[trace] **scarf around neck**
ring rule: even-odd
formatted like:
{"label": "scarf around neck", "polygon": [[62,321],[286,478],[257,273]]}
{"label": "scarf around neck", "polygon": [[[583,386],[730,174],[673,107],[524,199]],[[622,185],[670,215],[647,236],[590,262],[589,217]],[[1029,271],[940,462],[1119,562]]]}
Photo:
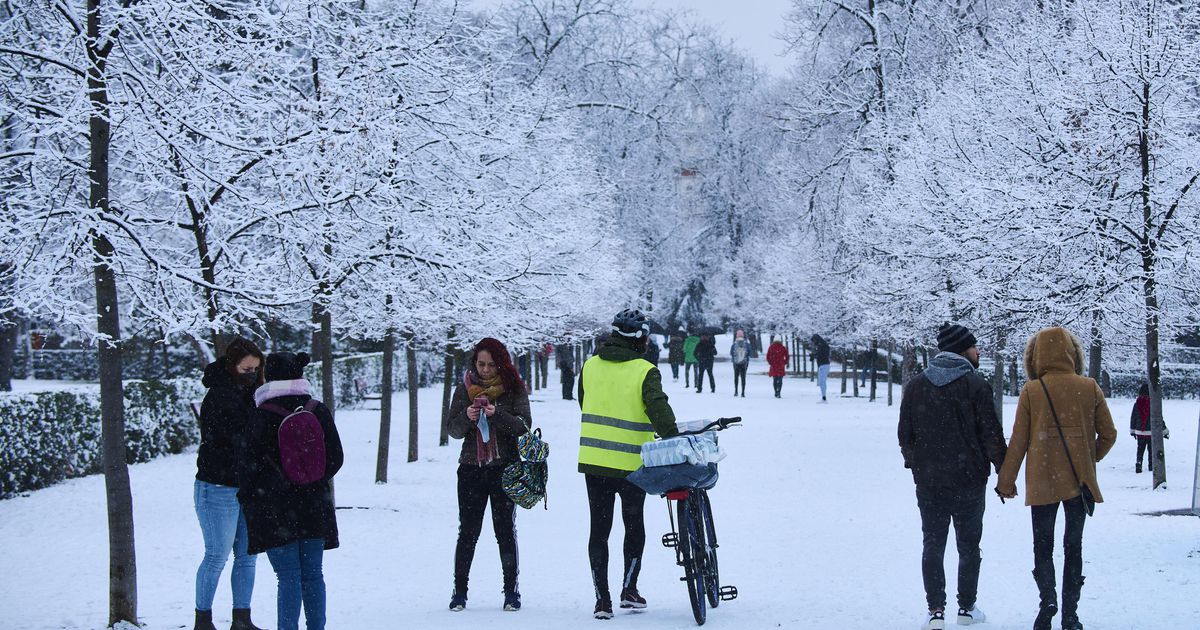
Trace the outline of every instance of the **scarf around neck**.
{"label": "scarf around neck", "polygon": [[[505,392],[503,382],[499,374],[494,375],[491,379],[483,379],[473,371],[468,370],[464,377],[464,381],[469,399],[473,402],[479,396],[486,396],[490,402],[494,403]],[[490,463],[498,458],[498,449],[496,433],[489,425],[486,417],[481,413],[476,433],[476,458],[478,465],[482,466]],[[482,428],[487,428],[488,439],[484,440]]]}

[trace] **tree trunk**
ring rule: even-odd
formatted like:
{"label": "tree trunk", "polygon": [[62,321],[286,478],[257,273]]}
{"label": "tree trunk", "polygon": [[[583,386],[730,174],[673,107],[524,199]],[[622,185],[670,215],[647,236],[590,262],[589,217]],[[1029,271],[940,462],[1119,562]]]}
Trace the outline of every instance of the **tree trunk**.
{"label": "tree trunk", "polygon": [[870,357],[871,361],[869,365],[870,369],[870,390],[869,401],[874,402],[877,398],[877,371],[874,366],[877,365],[879,344],[877,339],[873,339],[871,344]]}
{"label": "tree trunk", "polygon": [[1089,350],[1089,359],[1088,376],[1099,383],[1101,378],[1101,374],[1103,357],[1103,341],[1101,337],[1100,320],[1101,316],[1098,310],[1093,312],[1093,316],[1091,328],[1091,342]]}
{"label": "tree trunk", "polygon": [[[858,377],[861,366],[858,365],[859,361],[854,361],[851,374],[852,388],[852,393],[853,397],[858,398],[859,396],[859,377]],[[846,371],[845,362],[843,363],[843,374]],[[845,382],[844,377],[842,382]]]}
{"label": "tree trunk", "polygon": [[446,446],[449,442],[448,426],[449,422],[449,412],[452,394],[455,383],[454,371],[455,349],[452,343],[448,341],[445,349],[443,379],[443,390],[439,442],[439,446]]}
{"label": "tree trunk", "polygon": [[12,379],[16,348],[18,341],[18,325],[14,322],[0,316],[0,391],[12,391]]}
{"label": "tree trunk", "polygon": [[389,330],[384,339],[383,362],[381,390],[380,423],[376,472],[375,479],[376,483],[388,483],[388,465],[389,457],[394,373],[395,337],[394,331]]}
{"label": "tree trunk", "polygon": [[[116,271],[107,263],[113,258],[114,249],[107,236],[93,230],[91,237],[94,259],[93,267],[97,315],[98,357],[102,443],[102,462],[105,480],[109,542],[109,627],[122,622],[137,624],[137,590],[135,544],[132,499],[124,436],[123,363],[119,344],[121,337]],[[106,70],[109,41],[103,23],[100,0],[88,0],[87,27],[87,84],[90,107],[89,126],[89,208],[103,216],[110,214],[109,152],[111,141],[110,115]]]}
{"label": "tree trunk", "polygon": [[1142,212],[1142,233],[1139,245],[1142,262],[1143,281],[1142,285],[1145,308],[1146,361],[1149,389],[1151,424],[1151,455],[1154,467],[1153,474],[1153,487],[1158,488],[1167,482],[1164,447],[1160,358],[1160,326],[1156,276],[1157,268],[1157,231],[1153,223],[1151,175],[1150,135],[1152,131],[1151,104],[1152,87],[1148,81],[1142,81],[1142,107],[1139,131],[1139,154],[1141,166],[1141,184],[1139,194]]}
{"label": "tree trunk", "polygon": [[[844,352],[841,363],[841,389],[840,394],[844,396],[847,391],[847,373],[848,369],[847,364],[847,359]],[[831,352],[831,362],[832,360],[832,350]]]}
{"label": "tree trunk", "polygon": [[894,405],[894,396],[893,392],[894,380],[892,376],[894,365],[895,343],[894,339],[889,339],[888,346],[888,354],[886,362],[887,372],[887,378],[888,406]]}
{"label": "tree trunk", "polygon": [[902,350],[901,371],[901,382],[902,386],[906,386],[908,382],[918,374],[917,365],[917,355],[915,346],[910,342],[906,342],[903,346]]}
{"label": "tree trunk", "polygon": [[415,462],[418,458],[418,408],[419,378],[415,345],[415,340],[412,334],[407,334],[406,343],[407,381],[409,411],[408,462]]}

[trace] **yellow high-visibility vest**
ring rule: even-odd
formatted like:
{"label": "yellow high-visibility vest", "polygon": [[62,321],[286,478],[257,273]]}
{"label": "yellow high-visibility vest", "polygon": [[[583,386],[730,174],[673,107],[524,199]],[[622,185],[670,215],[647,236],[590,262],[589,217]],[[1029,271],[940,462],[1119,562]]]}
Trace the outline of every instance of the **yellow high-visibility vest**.
{"label": "yellow high-visibility vest", "polygon": [[654,439],[655,432],[646,411],[642,396],[642,388],[646,376],[655,366],[641,358],[623,362],[610,361],[594,356],[585,363],[582,374],[584,396],[579,456],[579,472],[618,477],[623,477],[642,466],[641,445]]}

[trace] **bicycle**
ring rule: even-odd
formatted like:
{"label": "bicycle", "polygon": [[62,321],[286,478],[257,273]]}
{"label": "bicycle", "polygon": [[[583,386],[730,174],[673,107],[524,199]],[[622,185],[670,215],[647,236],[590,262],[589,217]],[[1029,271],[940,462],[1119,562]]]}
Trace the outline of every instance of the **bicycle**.
{"label": "bicycle", "polygon": [[[684,568],[684,576],[680,579],[687,584],[690,604],[697,625],[704,625],[707,615],[707,607],[716,608],[720,602],[736,599],[738,594],[736,586],[720,586],[717,553],[718,544],[712,510],[707,491],[715,485],[717,475],[715,463],[705,465],[681,464],[651,468],[643,468],[638,471],[660,471],[656,479],[636,483],[648,491],[665,497],[668,501],[668,513],[672,531],[662,536],[662,546],[676,550],[676,564]],[[721,431],[740,422],[740,417],[718,419],[697,430],[681,432],[679,436],[699,435],[711,431]],[[687,473],[672,480],[672,472]],[[675,501],[675,514],[671,509],[671,501]],[[670,488],[662,489],[661,484],[667,484]]]}

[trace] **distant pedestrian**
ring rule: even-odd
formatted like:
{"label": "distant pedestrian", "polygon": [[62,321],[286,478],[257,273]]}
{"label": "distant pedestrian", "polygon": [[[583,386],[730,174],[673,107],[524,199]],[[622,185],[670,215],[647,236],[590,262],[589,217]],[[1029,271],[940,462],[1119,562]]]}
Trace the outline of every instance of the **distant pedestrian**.
{"label": "distant pedestrian", "polygon": [[574,352],[572,346],[568,344],[561,344],[555,347],[556,364],[560,372],[560,380],[562,387],[562,398],[565,400],[573,400],[573,394],[575,374],[575,361]]}
{"label": "distant pedestrian", "polygon": [[517,437],[524,434],[532,424],[528,391],[502,342],[490,337],[479,341],[473,349],[469,368],[453,395],[448,416],[450,437],[463,440],[457,472],[459,527],[454,559],[454,588],[449,605],[451,611],[462,611],[466,606],[470,571],[486,508],[490,505],[493,528],[498,545],[503,577],[504,611],[518,611],[522,607],[518,585],[518,552],[515,522],[515,505],[503,488],[502,474],[506,465],[518,459]]}
{"label": "distant pedestrian", "polygon": [[546,343],[542,345],[537,355],[538,367],[540,374],[540,389],[546,389],[548,382],[548,378],[549,356],[553,350],[553,345]]}
{"label": "distant pedestrian", "polygon": [[689,379],[697,373],[697,360],[695,354],[695,349],[700,341],[700,336],[692,334],[686,337],[683,345],[684,357],[685,384],[685,388],[691,387]]}
{"label": "distant pedestrian", "polygon": [[743,330],[739,329],[735,331],[735,338],[731,346],[730,353],[734,374],[734,397],[738,396],[738,386],[740,381],[741,389],[741,396],[745,398],[745,392],[746,380],[751,352],[751,347],[750,343],[746,338]]}
{"label": "distant pedestrian", "polygon": [[945,629],[946,584],[944,556],[950,522],[954,525],[959,560],[957,585],[958,625],[982,623],[986,617],[976,603],[981,556],[979,547],[982,534],[987,481],[993,466],[998,472],[1007,452],[1002,427],[994,409],[991,385],[976,372],[980,357],[974,336],[963,325],[944,326],[938,336],[938,352],[927,369],[908,383],[903,392],[897,435],[905,467],[912,471],[923,534],[922,572],[928,610],[925,630]]}
{"label": "distant pedestrian", "polygon": [[195,630],[216,630],[212,618],[212,606],[221,574],[230,554],[235,557],[230,577],[233,603],[231,630],[261,630],[251,622],[250,611],[257,556],[249,554],[246,521],[237,496],[239,463],[245,451],[247,437],[255,414],[253,393],[262,383],[263,353],[254,342],[240,337],[230,342],[222,356],[205,368],[202,383],[208,390],[202,402],[199,418],[200,442],[194,486],[194,504],[204,543],[204,556],[196,575],[195,594]]}
{"label": "distant pedestrian", "polygon": [[696,390],[699,394],[702,390],[702,384],[704,373],[708,374],[711,392],[715,393],[715,379],[713,375],[713,368],[715,357],[717,353],[714,339],[709,335],[701,335],[700,340],[695,349],[694,353],[697,361],[696,382],[697,383]]}
{"label": "distant pedestrian", "polygon": [[818,334],[813,334],[811,338],[812,352],[815,361],[818,367],[817,378],[822,402],[827,402],[827,384],[831,361],[830,356],[830,347],[827,341]]}
{"label": "distant pedestrian", "polygon": [[671,334],[668,344],[668,359],[672,372],[673,380],[677,382],[680,367],[684,362],[684,345],[685,335],[681,329],[678,329]]}
{"label": "distant pedestrian", "polygon": [[876,353],[867,348],[859,357],[860,378],[861,386],[865,386],[869,376],[874,370],[874,366]]}
{"label": "distant pedestrian", "polygon": [[1024,358],[1027,381],[1020,394],[1012,436],[996,489],[1003,498],[1014,498],[1017,494],[1015,482],[1022,463],[1027,459],[1025,504],[1031,507],[1034,555],[1034,578],[1040,594],[1040,607],[1034,623],[1034,630],[1049,630],[1058,608],[1054,563],[1055,523],[1060,504],[1065,515],[1064,560],[1061,627],[1065,630],[1082,630],[1077,610],[1083,584],[1082,536],[1087,513],[1083,487],[1087,489],[1097,503],[1104,501],[1097,482],[1096,464],[1109,452],[1116,440],[1116,432],[1103,392],[1093,379],[1083,376],[1084,348],[1076,336],[1060,326],[1041,330],[1026,343]]}
{"label": "distant pedestrian", "polygon": [[[310,385],[303,375],[303,369],[309,362],[309,354],[280,352],[267,355],[264,372],[266,383],[254,393],[258,408],[250,433],[239,495],[248,527],[250,553],[265,552],[277,576],[277,630],[298,630],[302,606],[307,630],[324,630],[326,622],[326,590],[322,567],[324,551],[337,548],[339,544],[332,480],[342,466],[344,459],[342,445],[331,411],[310,395]],[[295,474],[318,472],[322,476],[309,483],[297,482]],[[323,449],[313,449],[306,439],[318,436]],[[286,417],[291,431],[280,431]],[[285,461],[282,451],[290,455]]]}
{"label": "distant pedestrian", "polygon": [[[1148,383],[1142,383],[1131,414],[1130,429],[1130,434],[1136,438],[1137,444],[1135,472],[1140,474],[1143,470],[1143,456],[1147,460],[1148,470],[1154,471],[1154,464],[1151,443],[1152,434],[1149,389]],[[1169,433],[1164,423],[1164,438],[1169,438]]]}
{"label": "distant pedestrian", "polygon": [[772,337],[771,342],[767,351],[767,360],[769,367],[769,376],[773,379],[774,394],[776,398],[781,398],[781,390],[789,358],[787,347],[778,339]]}
{"label": "distant pedestrian", "polygon": [[657,367],[660,360],[661,351],[659,346],[653,338],[653,334],[648,337],[646,351],[643,357],[653,365]]}

